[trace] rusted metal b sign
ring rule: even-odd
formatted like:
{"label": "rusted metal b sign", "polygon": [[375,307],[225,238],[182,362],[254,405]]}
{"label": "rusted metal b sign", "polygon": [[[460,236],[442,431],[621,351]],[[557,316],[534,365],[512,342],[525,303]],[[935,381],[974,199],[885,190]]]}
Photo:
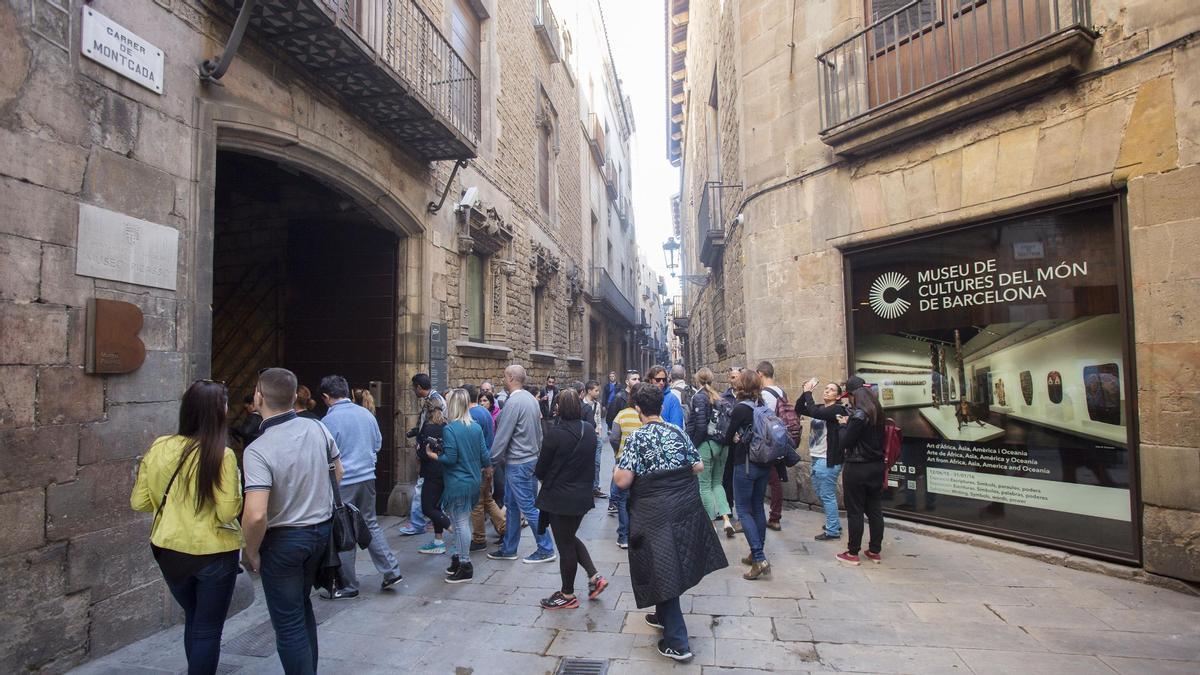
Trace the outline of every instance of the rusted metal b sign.
{"label": "rusted metal b sign", "polygon": [[138,336],[143,323],[143,314],[138,306],[126,302],[91,298],[88,303],[86,345],[86,372],[90,374],[113,374],[128,373],[137,369],[144,363],[146,356],[145,345]]}

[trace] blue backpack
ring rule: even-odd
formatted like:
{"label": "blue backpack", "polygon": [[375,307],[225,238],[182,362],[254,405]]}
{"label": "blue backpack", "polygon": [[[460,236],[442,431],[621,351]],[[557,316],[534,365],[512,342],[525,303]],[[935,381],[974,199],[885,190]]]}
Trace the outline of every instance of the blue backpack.
{"label": "blue backpack", "polygon": [[786,425],[777,415],[775,411],[764,405],[756,405],[749,401],[742,401],[741,403],[751,406],[753,413],[753,421],[751,427],[751,435],[747,447],[747,461],[762,465],[773,465],[782,460],[795,449]]}

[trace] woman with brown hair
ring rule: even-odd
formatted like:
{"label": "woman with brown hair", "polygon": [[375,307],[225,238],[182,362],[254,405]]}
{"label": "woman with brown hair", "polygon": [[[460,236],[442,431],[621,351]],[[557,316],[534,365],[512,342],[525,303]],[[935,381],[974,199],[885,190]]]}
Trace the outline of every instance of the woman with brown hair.
{"label": "woman with brown hair", "polygon": [[297,388],[296,399],[293,406],[297,416],[315,420],[321,419],[312,411],[316,405],[315,401],[312,397],[310,389],[304,385],[299,385]]}
{"label": "woman with brown hair", "polygon": [[722,479],[725,465],[728,459],[728,447],[723,444],[724,439],[718,436],[713,414],[720,404],[721,395],[714,386],[715,377],[711,369],[703,367],[695,375],[697,390],[689,403],[689,414],[687,418],[686,431],[693,444],[699,451],[704,467],[699,477],[700,496],[706,512],[711,520],[721,519],[727,536],[734,537],[735,529],[731,521],[731,510],[722,486]]}
{"label": "woman with brown hair", "polygon": [[760,576],[770,574],[770,565],[764,554],[767,521],[764,505],[764,501],[770,473],[775,470],[773,466],[759,464],[748,460],[748,447],[753,435],[754,408],[763,405],[760,397],[761,379],[755,370],[743,369],[733,381],[734,392],[738,402],[733,409],[724,441],[730,448],[730,459],[733,463],[734,500],[751,554],[741,561],[751,568],[742,576],[748,580],[757,580]]}
{"label": "woman with brown hair", "polygon": [[228,391],[223,383],[199,379],[184,394],[180,406],[178,434],[158,438],[143,457],[130,501],[132,509],[155,514],[151,526],[151,547],[171,594],[185,611],[184,647],[191,673],[215,674],[219,662],[222,630],[238,572],[239,551],[245,544],[237,518],[242,506],[241,480],[235,455],[227,446],[226,425]]}

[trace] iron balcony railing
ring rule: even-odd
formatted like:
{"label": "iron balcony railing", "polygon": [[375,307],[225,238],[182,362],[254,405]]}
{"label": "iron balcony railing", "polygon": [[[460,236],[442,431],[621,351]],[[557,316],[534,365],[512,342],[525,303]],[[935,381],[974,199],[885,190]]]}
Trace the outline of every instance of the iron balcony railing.
{"label": "iron balcony railing", "polygon": [[607,269],[602,267],[592,267],[593,278],[592,297],[608,306],[611,312],[622,319],[630,326],[635,325],[638,321],[637,311],[633,305],[610,276]]}
{"label": "iron balcony railing", "polygon": [[480,85],[478,76],[456,51],[434,23],[415,0],[319,0],[331,9],[347,17],[348,23],[385,64],[395,70],[436,113],[446,120],[473,143],[477,143],[480,135]]}
{"label": "iron balcony railing", "polygon": [[1085,29],[1090,23],[1088,0],[914,0],[872,21],[869,25],[817,57],[822,132],[853,121],[891,103],[919,93],[941,83],[1038,44],[1071,29]]}
{"label": "iron balcony railing", "polygon": [[534,0],[535,15],[534,20],[535,29],[543,43],[553,58],[553,63],[561,61],[559,28],[556,18],[552,10],[549,0]]}

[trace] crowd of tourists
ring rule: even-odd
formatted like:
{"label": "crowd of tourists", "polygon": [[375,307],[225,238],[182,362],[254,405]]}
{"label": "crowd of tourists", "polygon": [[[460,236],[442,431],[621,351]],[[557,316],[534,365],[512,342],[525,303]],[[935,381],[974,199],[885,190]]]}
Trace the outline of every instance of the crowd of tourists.
{"label": "crowd of tourists", "polygon": [[[633,595],[638,608],[653,608],[644,621],[663,632],[657,648],[664,657],[686,662],[692,656],[679,598],[708,574],[729,565],[717,534],[746,540],[745,580],[771,578],[767,532],[782,529],[783,482],[800,459],[801,419],[807,418],[811,483],[826,516],[816,541],[841,541],[837,481],[841,475],[849,542],[835,556],[844,564],[859,565],[865,516],[870,532],[865,558],[881,563],[885,424],[876,394],[857,376],[842,384],[808,379],[794,405],[776,380],[773,365],[765,360],[753,368],[730,367],[722,389],[713,370],[701,368],[690,382],[682,366],[626,372],[623,383],[610,371],[607,382],[574,382],[560,390],[553,375],[537,388],[522,365],[506,367],[500,387],[486,381],[439,392],[425,372],[411,377],[417,423],[408,431],[419,471],[402,536],[431,537],[416,549],[421,554],[450,556],[443,580],[452,584],[473,580],[479,553],[492,560],[558,564],[562,586],[539,603],[546,610],[578,609],[577,578],[582,567],[588,600],[596,600],[609,585],[578,533],[586,515],[603,499],[615,521],[615,545],[627,550]],[[234,425],[224,383],[199,379],[182,396],[177,434],[158,438],[143,457],[131,499],[132,508],[152,513],[151,546],[167,586],[185,614],[184,650],[192,673],[216,673],[224,621],[241,568],[259,575],[284,673],[316,672],[319,642],[311,597],[315,587],[329,600],[353,599],[362,592],[355,568],[356,547],[368,550],[385,592],[403,580],[399,562],[376,516],[376,464],[383,440],[370,389],[351,388],[345,378],[334,374],[321,379],[317,399],[288,369],[261,370],[240,422]],[[606,447],[616,464],[611,476],[600,475]],[[533,548],[522,556],[522,534],[529,527]],[[232,439],[244,446],[240,456],[228,447]],[[496,543],[488,552],[488,522]]]}

